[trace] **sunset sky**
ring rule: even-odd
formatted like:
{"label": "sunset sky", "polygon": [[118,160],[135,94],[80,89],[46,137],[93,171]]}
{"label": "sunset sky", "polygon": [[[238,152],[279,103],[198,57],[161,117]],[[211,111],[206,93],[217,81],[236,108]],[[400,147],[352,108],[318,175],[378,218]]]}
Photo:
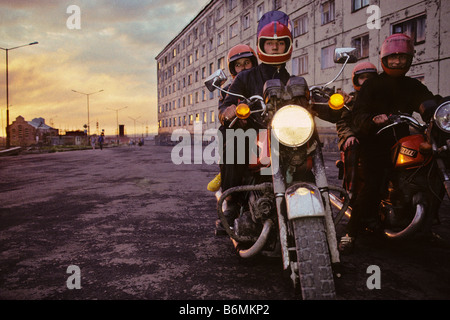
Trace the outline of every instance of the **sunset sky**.
{"label": "sunset sky", "polygon": [[[210,0],[67,0],[0,0],[0,48],[10,48],[38,41],[38,44],[9,51],[9,86],[10,124],[21,114],[28,122],[37,117],[42,117],[56,128],[66,130],[82,130],[87,121],[87,108],[86,95],[73,92],[91,93],[104,90],[90,96],[90,132],[95,134],[97,121],[107,135],[114,135],[116,131],[116,112],[110,109],[128,108],[119,111],[119,123],[124,124],[128,134],[134,134],[134,119],[139,118],[136,122],[136,132],[142,132],[148,124],[149,132],[157,132],[157,86],[155,56],[196,16]],[[6,50],[0,50],[0,136],[5,136],[6,116]],[[75,11],[66,12],[72,4],[80,8],[80,29],[70,29],[67,25],[75,26]]]}

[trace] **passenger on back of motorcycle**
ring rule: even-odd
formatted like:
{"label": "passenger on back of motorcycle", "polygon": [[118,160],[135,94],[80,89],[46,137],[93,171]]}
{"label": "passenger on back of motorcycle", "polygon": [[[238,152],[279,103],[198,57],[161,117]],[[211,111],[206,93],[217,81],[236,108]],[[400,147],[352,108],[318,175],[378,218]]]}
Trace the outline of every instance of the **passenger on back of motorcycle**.
{"label": "passenger on back of motorcycle", "polygon": [[[255,95],[263,96],[263,90],[265,82],[270,79],[280,79],[285,85],[291,76],[285,68],[286,62],[290,59],[292,52],[292,37],[289,27],[277,21],[273,21],[261,28],[257,36],[257,53],[261,63],[254,68],[239,73],[233,81],[228,91],[248,97]],[[234,158],[232,163],[226,163],[226,148],[224,148],[221,157],[224,164],[222,167],[227,168],[222,177],[222,192],[230,188],[244,184],[243,178],[248,170],[248,154],[245,157],[246,161],[242,164],[237,163],[237,152],[236,141],[226,141],[225,144],[234,146],[234,150],[228,150],[228,152],[234,152]],[[239,103],[239,99],[235,96],[228,94],[219,108],[219,119],[223,125],[227,128],[236,115],[236,107]],[[239,120],[234,124],[233,128],[242,128],[243,130],[254,129],[263,129],[267,127],[263,122],[263,120],[254,113],[251,117],[245,120]],[[227,199],[224,214],[231,226],[233,221],[239,215],[239,199],[234,194]],[[248,153],[249,145],[245,149]]]}
{"label": "passenger on back of motorcycle", "polygon": [[389,114],[398,112],[410,114],[415,111],[419,113],[424,121],[428,121],[432,116],[441,97],[433,95],[419,80],[405,76],[410,68],[414,54],[413,40],[404,34],[393,34],[383,41],[380,53],[381,64],[384,71],[378,76],[366,81],[361,88],[353,110],[353,122],[360,144],[360,152],[363,169],[364,185],[356,200],[347,228],[347,234],[340,240],[339,249],[344,253],[351,251],[358,232],[365,228],[378,234],[382,231],[378,210],[387,177],[392,167],[390,156],[390,150],[396,139],[408,135],[409,131],[408,127],[396,126],[380,135],[376,135],[377,131],[387,123]]}
{"label": "passenger on back of motorcycle", "polygon": [[344,97],[349,96],[345,101],[345,103],[348,109],[344,108],[340,119],[336,124],[337,134],[339,139],[338,146],[344,159],[344,177],[345,187],[352,198],[352,202],[354,202],[355,196],[354,192],[357,187],[357,172],[359,160],[359,141],[356,135],[356,130],[352,123],[352,112],[354,104],[363,83],[367,80],[378,75],[376,66],[369,62],[360,62],[354,68],[352,74],[352,83],[355,91],[347,95],[344,92]]}
{"label": "passenger on back of motorcycle", "polygon": [[[227,56],[228,68],[233,80],[241,72],[257,66],[258,62],[255,52],[249,45],[239,44],[230,49]],[[220,165],[220,175],[214,179],[220,179],[220,183],[223,191],[229,188],[229,185],[233,185],[235,177],[239,177],[243,169],[241,165],[226,164],[225,162]],[[225,136],[228,126],[225,126],[224,120],[224,114],[220,112],[220,110],[223,110],[222,106],[225,98],[225,93],[220,90],[219,109],[219,118],[222,125],[218,128],[224,138]],[[219,219],[216,222],[216,234],[226,234]],[[226,199],[225,204],[229,210],[232,208],[231,196]],[[226,150],[226,140],[224,139],[223,142],[223,150]],[[232,82],[223,88],[227,92]],[[222,154],[222,159],[225,159],[226,154]],[[208,189],[212,188],[208,184]],[[216,189],[211,191],[217,191]]]}

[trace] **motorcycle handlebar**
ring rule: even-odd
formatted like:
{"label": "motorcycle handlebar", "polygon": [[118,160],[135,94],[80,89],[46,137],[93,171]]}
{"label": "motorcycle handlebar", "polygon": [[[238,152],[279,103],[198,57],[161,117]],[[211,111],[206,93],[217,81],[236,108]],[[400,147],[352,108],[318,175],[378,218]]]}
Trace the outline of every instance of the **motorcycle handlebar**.
{"label": "motorcycle handlebar", "polygon": [[[244,98],[247,105],[248,104],[250,106],[258,102],[260,103],[261,107],[261,109],[253,110],[250,111],[250,115],[249,116],[254,113],[261,112],[261,116],[262,115],[267,112],[266,111],[267,107],[265,103],[264,104],[264,100],[261,96],[257,95],[255,95],[251,97],[247,99],[248,98]],[[228,127],[228,128],[232,128],[238,119],[239,119],[236,114],[235,115]]]}
{"label": "motorcycle handlebar", "polygon": [[423,130],[426,128],[426,125],[421,124],[418,120],[413,117],[409,115],[403,114],[392,114],[388,116],[388,119],[390,123],[382,128],[376,133],[377,135],[381,133],[383,131],[389,128],[402,123],[406,123],[416,128],[416,129]]}

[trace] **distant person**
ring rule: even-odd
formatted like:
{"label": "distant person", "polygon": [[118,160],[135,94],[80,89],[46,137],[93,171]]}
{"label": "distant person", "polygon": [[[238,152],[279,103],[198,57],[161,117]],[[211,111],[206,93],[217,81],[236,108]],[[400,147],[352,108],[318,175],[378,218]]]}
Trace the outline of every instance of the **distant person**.
{"label": "distant person", "polygon": [[95,150],[96,141],[96,137],[94,136],[92,136],[91,139],[91,145],[93,150]]}
{"label": "distant person", "polygon": [[104,133],[102,132],[98,139],[98,142],[101,150],[103,149],[104,139]]}

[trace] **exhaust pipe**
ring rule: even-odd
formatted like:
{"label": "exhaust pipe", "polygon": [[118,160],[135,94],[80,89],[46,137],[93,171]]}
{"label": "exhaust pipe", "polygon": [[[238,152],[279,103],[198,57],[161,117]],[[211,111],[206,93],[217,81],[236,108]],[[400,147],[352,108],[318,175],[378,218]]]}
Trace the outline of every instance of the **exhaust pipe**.
{"label": "exhaust pipe", "polygon": [[334,220],[334,224],[337,225],[345,214],[349,219],[350,217],[352,212],[352,208],[348,206],[349,200],[347,197],[343,202],[339,197],[330,192],[329,194],[330,202],[333,206],[339,210],[340,210],[338,214],[336,216]]}
{"label": "exhaust pipe", "polygon": [[418,231],[420,228],[425,216],[425,206],[422,204],[418,203],[417,205],[416,203],[416,212],[414,217],[410,224],[404,229],[398,232],[390,231],[392,230],[385,229],[384,234],[390,239],[404,239],[409,237]]}
{"label": "exhaust pipe", "polygon": [[235,240],[232,238],[233,243],[241,258],[249,258],[254,256],[260,252],[262,250],[266,243],[270,233],[271,227],[272,229],[273,223],[271,219],[265,221],[262,231],[256,242],[249,249],[243,250],[238,249],[239,243]]}

